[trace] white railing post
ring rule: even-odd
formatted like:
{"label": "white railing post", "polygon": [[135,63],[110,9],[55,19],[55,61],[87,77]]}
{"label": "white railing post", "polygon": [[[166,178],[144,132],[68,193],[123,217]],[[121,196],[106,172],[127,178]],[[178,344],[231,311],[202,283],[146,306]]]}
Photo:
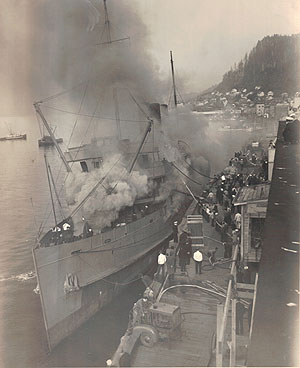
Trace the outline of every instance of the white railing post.
{"label": "white railing post", "polygon": [[216,366],[222,366],[222,361],[223,351],[222,353],[223,345],[221,340],[221,336],[220,334],[223,316],[224,308],[223,304],[218,304],[217,307],[217,326],[216,345]]}
{"label": "white railing post", "polygon": [[236,300],[234,297],[232,300],[231,317],[232,321],[231,322],[232,327],[231,330],[231,341],[230,360],[230,367],[235,367],[236,363]]}
{"label": "white railing post", "polygon": [[255,309],[256,297],[257,289],[258,277],[258,273],[256,273],[255,281],[254,292],[252,307],[251,321],[249,335],[249,340],[251,341],[252,332],[253,324],[254,313]]}
{"label": "white railing post", "polygon": [[217,340],[216,366],[219,367],[223,366],[223,347],[226,328],[227,324],[227,320],[229,309],[231,298],[233,284],[234,280],[234,276],[236,267],[236,263],[238,252],[238,245],[236,245],[234,252],[233,260],[230,273],[231,277],[228,284],[225,304],[220,328]]}

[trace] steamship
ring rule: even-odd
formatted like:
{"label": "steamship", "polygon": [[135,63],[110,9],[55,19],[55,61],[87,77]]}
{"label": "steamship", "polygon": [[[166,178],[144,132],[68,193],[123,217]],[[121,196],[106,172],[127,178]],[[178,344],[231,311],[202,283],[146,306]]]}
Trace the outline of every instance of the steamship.
{"label": "steamship", "polygon": [[[118,183],[109,183],[108,178],[102,177],[73,211],[74,216],[70,216],[59,222],[41,237],[33,250],[33,255],[47,336],[50,350],[87,320],[141,275],[146,273],[156,263],[159,250],[172,235],[172,224],[177,212],[188,198],[182,194],[170,191],[165,197],[160,194],[161,185],[171,185],[166,182],[170,168],[161,153],[158,146],[146,141],[149,133],[160,129],[161,121],[160,117],[150,119],[141,143],[125,139],[107,138],[95,139],[89,144],[69,149],[64,155],[65,162],[79,165],[84,174],[100,170],[106,158],[112,154],[111,149],[117,144],[123,158],[132,160],[129,168],[124,170],[126,175],[134,174],[138,171],[141,175],[146,175],[149,189],[147,193],[136,197],[133,204],[121,208],[109,225],[101,228],[93,226],[83,217],[81,225],[75,224],[74,220],[76,209],[96,198],[98,186],[106,187],[106,196],[113,198],[119,190]],[[99,207],[98,216],[105,216],[106,212]],[[156,104],[156,113],[162,107]],[[41,113],[40,107],[35,105],[37,112]]]}
{"label": "steamship", "polygon": [[[55,225],[40,236],[32,250],[49,349],[52,349],[104,306],[144,274],[155,268],[158,253],[172,237],[174,220],[180,220],[181,215],[191,200],[186,194],[185,186],[176,182],[172,159],[167,159],[168,144],[164,143],[164,134],[163,123],[166,116],[168,107],[157,103],[141,105],[130,92],[134,107],[143,115],[143,126],[140,125],[139,138],[122,137],[120,126],[121,121],[117,91],[112,84],[113,89],[112,98],[115,110],[115,132],[114,136],[98,137],[93,134],[89,143],[70,148],[63,153],[43,112],[43,100],[33,104],[39,118],[48,132],[67,171],[75,182],[79,176],[78,186],[86,187],[68,208],[70,213],[59,220],[55,210],[55,194],[57,204],[59,200],[50,166],[45,156],[47,175]],[[114,204],[119,197],[126,198],[129,191],[134,194],[121,204]],[[85,186],[89,181],[90,176],[94,178],[93,185]],[[105,44],[113,42],[108,28],[108,39]],[[138,190],[139,181],[143,181],[143,190]],[[106,4],[104,0],[105,17],[108,19]],[[176,104],[176,93],[174,84],[175,106]],[[110,23],[106,22],[104,27],[109,27]],[[65,191],[69,190],[66,184]]]}

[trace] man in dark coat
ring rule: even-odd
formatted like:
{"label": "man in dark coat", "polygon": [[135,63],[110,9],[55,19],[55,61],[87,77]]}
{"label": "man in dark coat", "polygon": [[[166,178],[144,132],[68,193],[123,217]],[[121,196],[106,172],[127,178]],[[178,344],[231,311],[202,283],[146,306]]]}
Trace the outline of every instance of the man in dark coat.
{"label": "man in dark coat", "polygon": [[187,258],[187,262],[188,266],[190,264],[190,260],[192,256],[192,241],[190,237],[188,236],[187,242],[186,242]]}
{"label": "man in dark coat", "polygon": [[231,213],[230,209],[227,208],[224,214],[224,218],[225,224],[226,222],[228,226],[231,226],[232,221],[231,217]]}
{"label": "man in dark coat", "polygon": [[179,237],[178,252],[179,261],[179,265],[181,268],[181,272],[185,272],[186,271],[187,257],[185,246],[186,242],[187,242],[188,236],[187,232],[183,231],[180,235]]}
{"label": "man in dark coat", "polygon": [[179,260],[179,265],[181,268],[181,272],[186,272],[187,258],[187,253],[185,249],[183,248],[185,247],[180,247],[179,250],[178,254]]}
{"label": "man in dark coat", "polygon": [[192,254],[192,249],[191,240],[188,236],[187,230],[185,228],[181,234],[179,238],[179,250],[178,254],[179,258],[179,264],[181,268],[181,272],[186,272],[186,265],[190,263],[190,258]]}
{"label": "man in dark coat", "polygon": [[174,221],[173,226],[173,239],[175,243],[178,243],[178,222],[176,221]]}

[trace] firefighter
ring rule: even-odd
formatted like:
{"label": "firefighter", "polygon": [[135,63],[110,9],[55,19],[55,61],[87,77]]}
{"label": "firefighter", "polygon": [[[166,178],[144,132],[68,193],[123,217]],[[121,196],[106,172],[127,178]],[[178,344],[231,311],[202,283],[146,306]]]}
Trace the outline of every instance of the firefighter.
{"label": "firefighter", "polygon": [[166,259],[167,261],[166,256],[161,250],[158,256],[158,261],[157,259],[158,264],[157,275],[161,274],[161,277],[163,281],[165,277]]}

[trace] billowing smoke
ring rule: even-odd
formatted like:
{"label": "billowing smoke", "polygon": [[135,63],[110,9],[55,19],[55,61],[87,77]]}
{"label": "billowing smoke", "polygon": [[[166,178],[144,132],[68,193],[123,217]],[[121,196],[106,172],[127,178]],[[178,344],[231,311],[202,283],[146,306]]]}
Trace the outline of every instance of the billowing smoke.
{"label": "billowing smoke", "polygon": [[22,0],[18,5],[8,0],[2,0],[1,5],[1,41],[3,56],[0,60],[0,71],[3,83],[0,87],[5,98],[2,102],[4,110],[13,112],[17,109],[18,114],[32,111],[32,103],[59,92],[73,87],[80,82],[97,79],[99,92],[116,81],[123,83],[135,91],[137,95],[143,96],[148,101],[152,101],[162,86],[158,89],[157,67],[153,63],[148,53],[148,42],[146,28],[137,15],[129,1],[108,0],[107,5],[110,19],[112,40],[129,37],[131,39],[106,45],[99,45],[107,40],[106,32],[103,32],[104,20],[104,9],[102,1],[90,0],[48,0],[42,1]]}
{"label": "billowing smoke", "polygon": [[198,156],[202,156],[207,159],[210,157],[210,149],[212,142],[210,138],[207,133],[208,124],[205,119],[198,120],[193,114],[188,106],[184,105],[178,105],[176,111],[175,109],[169,112],[167,119],[166,119],[165,130],[173,142],[177,143],[177,146],[181,147],[186,151],[190,151],[193,155]]}
{"label": "billowing smoke", "polygon": [[[58,107],[87,114],[114,117],[115,102],[112,91],[117,87],[121,124],[122,138],[130,138],[129,131],[143,132],[145,123],[133,123],[122,121],[132,119],[132,109],[139,110],[124,91],[128,88],[140,103],[157,101],[161,102],[166,90],[167,83],[158,79],[158,70],[148,53],[148,41],[146,28],[129,4],[114,0],[107,1],[111,27],[110,37],[113,41],[122,38],[130,37],[130,39],[110,44],[102,44],[108,41],[108,35],[104,28],[104,10],[102,2],[90,0],[67,0],[63,1],[53,0],[35,5],[35,45],[37,49],[34,54],[42,69],[36,69],[33,86],[36,99],[51,94],[50,91],[65,90],[83,81],[90,80],[85,94],[79,94],[77,90],[73,90],[68,101],[56,99],[53,104]],[[192,164],[201,172],[209,173],[209,161],[219,160],[218,144],[208,135],[208,123],[204,119],[200,120],[190,111],[189,107],[180,105],[167,116],[162,125],[163,137],[159,143],[160,149],[166,159],[177,164],[186,175],[191,175],[199,181],[203,181],[203,177],[189,171],[182,159],[183,151],[188,154]],[[101,186],[93,199],[89,200],[82,210],[82,216],[100,226],[109,225],[116,217],[121,208],[132,205],[141,187],[146,194],[149,185],[145,176],[132,175],[120,181],[116,170],[112,170],[113,176],[109,175],[106,180],[108,185],[113,187],[115,183],[119,182],[114,192],[109,196]],[[109,159],[100,170],[86,174],[78,173],[71,179],[72,185],[67,187],[68,202],[79,203],[99,178],[112,163]],[[90,123],[89,119],[80,117],[72,141],[73,145],[82,143],[82,137],[86,138],[95,135],[111,135],[116,133],[115,122],[93,119],[92,131],[85,137],[85,132]],[[168,171],[168,178],[165,184],[161,186],[157,200],[167,198],[173,188],[187,191],[183,188],[182,175],[173,168]],[[104,211],[104,216],[94,216],[100,208]],[[133,120],[145,120],[145,116],[135,116]],[[48,91],[42,91],[40,86],[51,86]],[[131,135],[133,142],[139,134]],[[40,34],[46,35],[41,42]]]}
{"label": "billowing smoke", "polygon": [[[227,164],[235,150],[240,150],[244,142],[249,140],[249,136],[243,132],[238,136],[234,136],[230,134],[217,131],[220,127],[220,123],[213,121],[209,121],[202,115],[196,114],[190,110],[189,105],[178,105],[177,109],[170,111],[165,121],[164,127],[165,135],[169,137],[169,141],[176,145],[180,151],[190,154],[192,166],[198,171],[207,175],[212,176],[224,168]],[[202,176],[193,170],[189,173],[194,173],[193,178],[200,182],[204,180]],[[180,164],[180,156],[178,159],[178,150],[176,155],[173,149],[172,158]],[[227,125],[224,121],[222,125]]]}
{"label": "billowing smoke", "polygon": [[73,169],[73,175],[69,176],[66,185],[66,199],[70,206],[71,210],[77,206],[91,191],[98,182],[105,176],[105,179],[97,190],[83,206],[78,213],[86,220],[95,228],[101,228],[111,225],[111,222],[117,219],[119,211],[126,206],[132,206],[136,198],[146,195],[150,189],[148,183],[147,176],[139,173],[138,171],[134,171],[129,175],[127,170],[123,165],[119,153],[107,158],[100,169],[85,173],[78,169]]}

